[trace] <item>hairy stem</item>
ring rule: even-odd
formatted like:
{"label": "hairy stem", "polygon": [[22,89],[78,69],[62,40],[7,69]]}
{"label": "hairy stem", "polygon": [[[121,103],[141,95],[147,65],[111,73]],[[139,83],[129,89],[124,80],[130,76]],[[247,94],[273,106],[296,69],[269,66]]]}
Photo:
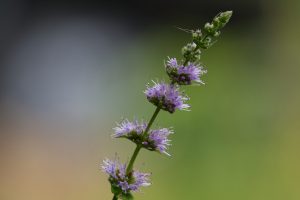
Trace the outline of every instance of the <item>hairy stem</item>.
{"label": "hairy stem", "polygon": [[144,134],[143,132],[143,136],[146,136],[147,135],[149,130],[152,125],[158,114],[161,109],[161,107],[157,107],[155,111],[148,124],[146,128]]}
{"label": "hairy stem", "polygon": [[[137,145],[131,158],[130,161],[126,170],[126,174],[129,174],[132,170],[135,160],[139,152],[142,147],[141,145]],[[143,134],[144,138],[148,133],[148,130],[149,132],[151,126],[156,118],[158,114],[161,109],[160,107],[157,107],[148,124],[146,128],[144,133]]]}
{"label": "hairy stem", "polygon": [[139,146],[138,144],[137,147],[136,147],[132,156],[129,163],[127,168],[126,170],[126,174],[129,174],[132,170],[134,162],[141,148],[140,144]]}

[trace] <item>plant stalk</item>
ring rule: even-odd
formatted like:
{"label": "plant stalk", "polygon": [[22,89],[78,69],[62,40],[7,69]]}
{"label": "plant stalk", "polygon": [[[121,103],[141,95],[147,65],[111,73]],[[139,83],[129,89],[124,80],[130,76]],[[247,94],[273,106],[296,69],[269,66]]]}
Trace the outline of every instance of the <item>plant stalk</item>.
{"label": "plant stalk", "polygon": [[[132,170],[135,160],[139,152],[142,147],[141,145],[137,145],[131,158],[127,168],[126,171],[127,176]],[[150,128],[155,120],[158,114],[161,109],[160,107],[157,107],[148,124],[146,128],[144,134],[143,132],[143,137],[144,137],[149,133],[147,132],[151,129]]]}

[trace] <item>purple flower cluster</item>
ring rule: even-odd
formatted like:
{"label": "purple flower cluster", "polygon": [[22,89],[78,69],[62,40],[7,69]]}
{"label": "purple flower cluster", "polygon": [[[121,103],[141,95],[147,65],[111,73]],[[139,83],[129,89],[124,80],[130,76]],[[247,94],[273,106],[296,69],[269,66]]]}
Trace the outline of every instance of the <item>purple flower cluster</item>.
{"label": "purple flower cluster", "polygon": [[143,144],[145,147],[146,148],[150,150],[155,150],[161,153],[163,153],[169,156],[170,156],[170,154],[166,152],[168,146],[170,146],[170,141],[172,141],[168,139],[168,136],[173,133],[173,131],[167,128],[161,128],[163,129],[150,130],[147,139],[147,141],[144,141]]}
{"label": "purple flower cluster", "polygon": [[150,87],[149,85],[144,93],[145,93],[148,100],[150,102],[156,106],[171,113],[174,113],[176,109],[183,110],[187,110],[190,106],[187,104],[185,104],[185,101],[188,100],[188,97],[184,96],[180,93],[178,88],[177,86],[164,83],[155,83],[154,81],[154,86]]}
{"label": "purple flower cluster", "polygon": [[147,124],[142,122],[140,123],[136,120],[135,119],[132,123],[128,120],[124,120],[121,124],[118,124],[118,126],[114,128],[115,133],[112,136],[116,138],[124,137],[145,148],[151,151],[157,151],[164,154],[169,155],[166,151],[168,146],[170,145],[170,140],[168,138],[169,135],[173,133],[173,131],[167,128],[163,128],[159,129],[151,130],[150,129],[148,133],[145,133],[146,128]]}
{"label": "purple flower cluster", "polygon": [[201,84],[205,84],[204,83],[200,78],[201,76],[207,72],[207,71],[203,69],[203,67],[196,64],[192,63],[189,62],[186,66],[178,64],[177,59],[175,58],[169,58],[166,64],[166,71],[172,82],[181,85],[188,85],[192,84],[192,81],[194,81]]}
{"label": "purple flower cluster", "polygon": [[150,177],[150,173],[144,173],[137,171],[133,170],[131,174],[126,174],[126,164],[120,164],[119,162],[107,159],[103,161],[102,170],[104,172],[108,174],[109,176],[109,180],[112,185],[112,187],[114,187],[118,188],[122,190],[122,193],[128,193],[131,191],[135,192],[139,190],[141,186],[147,186],[151,185],[149,178]]}
{"label": "purple flower cluster", "polygon": [[141,135],[145,130],[147,126],[147,124],[142,122],[143,123],[140,123],[136,120],[135,120],[132,122],[126,119],[121,123],[117,125],[118,126],[114,128],[115,134],[113,134],[113,137],[117,138],[120,137],[128,137],[136,135]]}

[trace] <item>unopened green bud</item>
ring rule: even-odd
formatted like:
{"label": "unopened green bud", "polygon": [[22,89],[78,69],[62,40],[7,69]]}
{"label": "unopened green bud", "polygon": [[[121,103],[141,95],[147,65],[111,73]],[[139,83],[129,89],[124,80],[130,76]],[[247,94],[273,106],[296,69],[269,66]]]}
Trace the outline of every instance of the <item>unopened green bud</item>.
{"label": "unopened green bud", "polygon": [[218,16],[214,18],[212,22],[212,23],[216,29],[218,29],[221,23],[219,17]]}
{"label": "unopened green bud", "polygon": [[223,12],[218,15],[214,18],[214,22],[215,20],[219,22],[218,30],[219,29],[220,29],[224,27],[229,21],[232,15],[232,11],[225,11],[227,12]]}
{"label": "unopened green bud", "polygon": [[203,48],[206,49],[210,47],[211,45],[212,38],[209,36],[205,38],[202,44],[203,44]]}
{"label": "unopened green bud", "polygon": [[191,47],[193,51],[195,49],[197,45],[193,42],[192,44],[191,42]]}
{"label": "unopened green bud", "polygon": [[214,27],[214,25],[209,23],[206,23],[204,27],[205,30],[210,33],[211,32],[213,31]]}
{"label": "unopened green bud", "polygon": [[194,42],[190,43],[189,43],[182,48],[182,53],[183,57],[191,61],[192,61],[195,49],[197,48],[197,44]]}
{"label": "unopened green bud", "polygon": [[204,41],[206,43],[210,43],[212,39],[211,37],[206,37]]}
{"label": "unopened green bud", "polygon": [[202,33],[200,29],[195,30],[197,31],[192,31],[192,34],[193,40],[197,40],[201,39]]}
{"label": "unopened green bud", "polygon": [[229,21],[231,17],[233,12],[231,11],[228,11],[220,13],[219,17],[220,21],[224,23],[228,23],[228,21]]}
{"label": "unopened green bud", "polygon": [[185,51],[191,52],[195,49],[197,45],[193,42],[194,43],[189,43],[183,48],[186,49]]}
{"label": "unopened green bud", "polygon": [[199,49],[195,51],[194,56],[195,60],[200,60],[201,54],[201,50]]}
{"label": "unopened green bud", "polygon": [[182,49],[182,53],[183,55],[187,53],[188,50],[186,46],[185,45]]}
{"label": "unopened green bud", "polygon": [[219,36],[221,32],[220,31],[216,31],[213,35],[214,37],[218,37]]}

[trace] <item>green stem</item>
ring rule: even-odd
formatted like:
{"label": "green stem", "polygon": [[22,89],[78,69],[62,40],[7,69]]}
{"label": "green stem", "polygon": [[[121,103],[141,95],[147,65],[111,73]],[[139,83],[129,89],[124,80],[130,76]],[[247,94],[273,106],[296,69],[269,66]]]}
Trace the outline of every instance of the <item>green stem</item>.
{"label": "green stem", "polygon": [[[126,170],[126,174],[129,174],[132,170],[135,160],[139,152],[142,147],[141,145],[137,145],[131,158],[127,168]],[[149,133],[147,132],[151,129],[150,128],[158,114],[161,109],[160,107],[157,107],[147,126],[144,133],[143,132],[143,137],[144,137]]]}
{"label": "green stem", "polygon": [[141,148],[140,144],[139,146],[138,144],[137,147],[136,147],[132,156],[129,163],[127,168],[126,170],[126,174],[129,174],[132,170],[134,162]]}
{"label": "green stem", "polygon": [[118,197],[115,195],[114,195],[112,200],[118,200]]}
{"label": "green stem", "polygon": [[155,111],[148,124],[146,128],[144,134],[143,132],[143,136],[146,136],[147,135],[149,130],[152,125],[158,114],[161,109],[161,107],[157,107]]}

